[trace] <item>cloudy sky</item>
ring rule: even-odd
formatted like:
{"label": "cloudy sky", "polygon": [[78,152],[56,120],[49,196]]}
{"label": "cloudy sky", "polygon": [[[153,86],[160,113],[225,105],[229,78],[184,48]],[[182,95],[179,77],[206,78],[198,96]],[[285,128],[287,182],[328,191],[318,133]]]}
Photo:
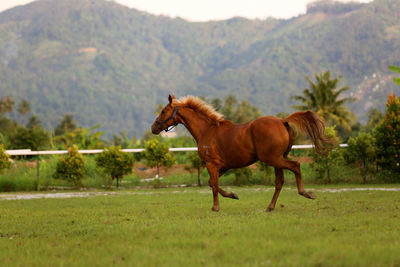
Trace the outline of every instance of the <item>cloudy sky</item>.
{"label": "cloudy sky", "polygon": [[[289,18],[300,14],[305,13],[307,4],[315,0],[112,0],[124,5],[154,14],[159,15],[161,14],[173,17],[177,16],[192,21],[196,21],[219,20],[226,19],[236,16],[240,16],[250,18],[258,18],[263,19],[267,17],[284,18]],[[0,12],[17,5],[22,5],[33,1],[31,0],[0,0]],[[372,0],[356,0],[359,2],[369,2]]]}

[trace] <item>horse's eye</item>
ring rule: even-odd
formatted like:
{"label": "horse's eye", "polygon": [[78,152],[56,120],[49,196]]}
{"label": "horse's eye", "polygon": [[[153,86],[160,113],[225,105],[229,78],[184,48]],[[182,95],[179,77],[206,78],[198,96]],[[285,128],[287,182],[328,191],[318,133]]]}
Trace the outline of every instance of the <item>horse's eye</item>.
{"label": "horse's eye", "polygon": [[166,112],[162,111],[161,114],[164,114]]}

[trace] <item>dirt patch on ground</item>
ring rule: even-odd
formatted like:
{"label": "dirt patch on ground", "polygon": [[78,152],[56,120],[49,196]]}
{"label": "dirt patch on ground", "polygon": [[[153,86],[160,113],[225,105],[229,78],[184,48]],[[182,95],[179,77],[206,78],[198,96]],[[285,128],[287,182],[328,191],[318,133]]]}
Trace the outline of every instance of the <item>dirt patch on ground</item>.
{"label": "dirt patch on ground", "polygon": [[[155,176],[157,172],[157,168],[155,167],[149,167],[141,163],[136,163],[134,167],[134,171],[137,176],[141,178],[150,178],[155,177]],[[184,164],[176,164],[171,167],[172,168],[161,167],[160,170],[160,176],[167,176],[177,174],[190,173],[190,171],[186,169]]]}
{"label": "dirt patch on ground", "polygon": [[[84,197],[106,196],[115,195],[140,195],[163,194],[182,194],[193,191],[188,191],[184,189],[172,191],[163,191],[156,190],[150,191],[127,191],[117,192],[113,191],[103,192],[80,192],[46,193],[0,193],[0,200],[27,200],[31,199],[52,198],[61,198]],[[317,192],[340,193],[352,191],[392,191],[400,192],[400,188],[353,188],[315,189],[310,188],[312,191]],[[239,191],[273,191],[273,187],[259,187],[255,188],[234,188]],[[210,193],[210,190],[205,188],[199,189],[195,191],[201,194],[206,194]],[[283,190],[297,191],[297,189],[293,188],[287,188]],[[227,187],[228,191],[232,188]]]}

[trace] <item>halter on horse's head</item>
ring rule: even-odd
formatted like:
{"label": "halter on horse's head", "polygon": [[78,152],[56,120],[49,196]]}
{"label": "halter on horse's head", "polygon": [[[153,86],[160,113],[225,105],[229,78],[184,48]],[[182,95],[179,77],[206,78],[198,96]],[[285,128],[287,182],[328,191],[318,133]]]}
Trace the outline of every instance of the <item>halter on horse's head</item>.
{"label": "halter on horse's head", "polygon": [[151,128],[153,134],[159,134],[162,130],[168,131],[170,130],[178,124],[177,119],[176,121],[176,116],[179,109],[179,106],[174,103],[175,101],[175,96],[171,95],[168,96],[169,103],[163,108],[160,114],[156,119],[152,125]]}

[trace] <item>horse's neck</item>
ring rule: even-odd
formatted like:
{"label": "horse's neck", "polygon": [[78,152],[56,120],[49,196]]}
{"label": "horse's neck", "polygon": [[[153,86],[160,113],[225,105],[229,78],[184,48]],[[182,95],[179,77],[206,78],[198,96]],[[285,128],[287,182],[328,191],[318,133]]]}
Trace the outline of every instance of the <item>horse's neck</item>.
{"label": "horse's neck", "polygon": [[188,108],[184,108],[178,111],[183,120],[182,123],[191,134],[193,136],[197,143],[199,143],[199,142],[204,135],[206,131],[210,129],[212,123],[206,118],[204,116],[197,113],[193,110]]}

